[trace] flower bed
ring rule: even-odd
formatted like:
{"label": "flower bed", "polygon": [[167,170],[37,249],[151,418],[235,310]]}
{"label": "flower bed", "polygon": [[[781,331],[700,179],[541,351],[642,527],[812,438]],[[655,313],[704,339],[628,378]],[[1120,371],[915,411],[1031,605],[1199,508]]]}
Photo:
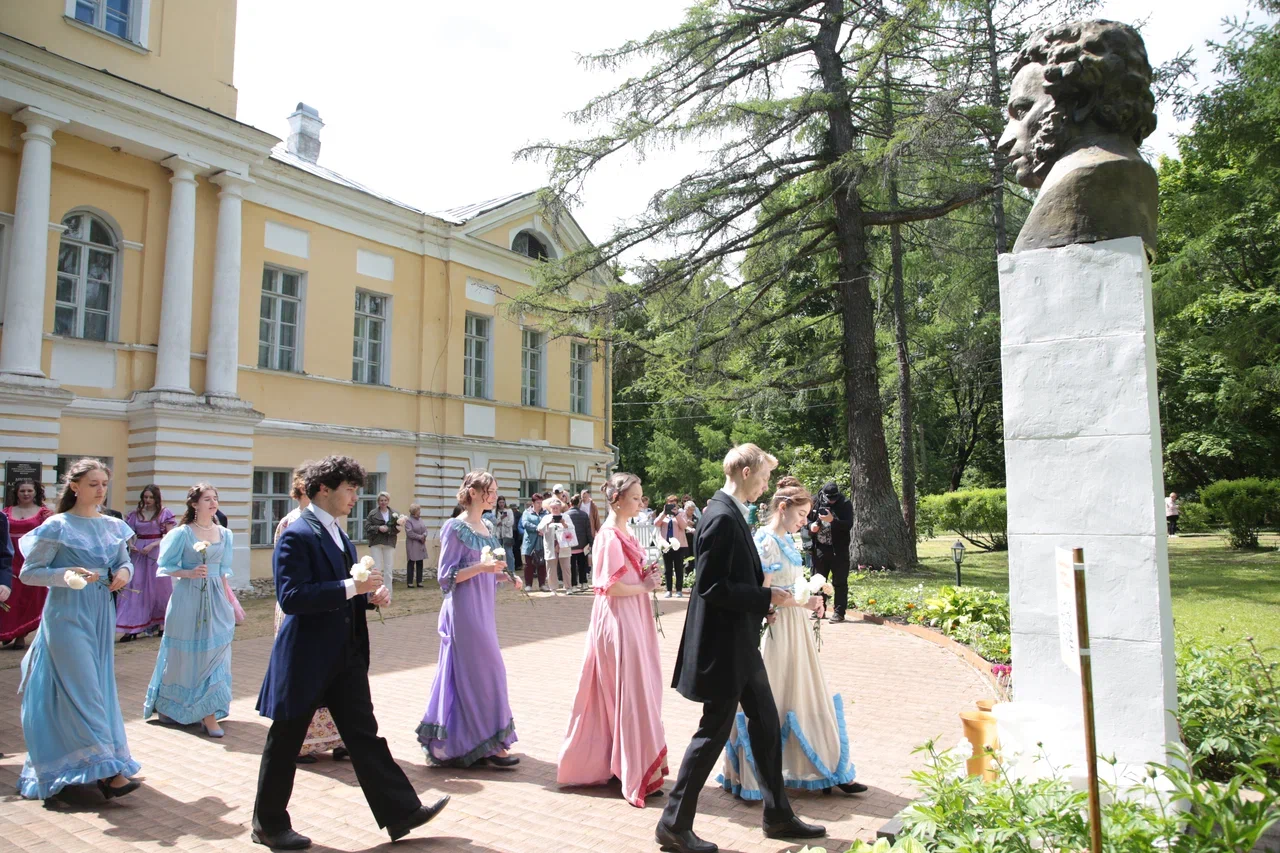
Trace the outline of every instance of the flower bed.
{"label": "flower bed", "polygon": [[961,587],[945,586],[928,591],[922,583],[908,589],[877,585],[873,575],[859,574],[851,578],[848,607],[865,614],[903,624],[930,627],[972,649],[985,660],[993,664],[1006,665],[1010,663],[1009,606],[1007,596],[977,587]]}

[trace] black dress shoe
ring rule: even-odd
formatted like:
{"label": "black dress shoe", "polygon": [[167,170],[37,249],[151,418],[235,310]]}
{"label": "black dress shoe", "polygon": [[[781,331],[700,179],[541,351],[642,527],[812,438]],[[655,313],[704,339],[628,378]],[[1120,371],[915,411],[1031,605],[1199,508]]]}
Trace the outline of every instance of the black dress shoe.
{"label": "black dress shoe", "polygon": [[344,747],[336,747],[333,751],[332,756],[333,760],[340,761],[349,760],[349,751]]}
{"label": "black dress shoe", "polygon": [[822,837],[826,835],[825,827],[805,823],[793,816],[787,820],[772,824],[767,823],[762,827],[766,837],[777,839],[806,839]]}
{"label": "black dress shoe", "polygon": [[277,833],[268,833],[264,831],[256,830],[251,831],[251,839],[254,843],[264,845],[272,849],[285,850],[299,850],[308,848],[311,844],[311,839],[297,832],[290,828]]}
{"label": "black dress shoe", "polygon": [[856,782],[841,784],[837,786],[843,792],[850,795],[865,793],[868,789],[866,785]]}
{"label": "black dress shoe", "polygon": [[307,754],[305,755],[300,755],[295,757],[295,764],[312,764],[317,763],[318,760],[314,754]]}
{"label": "black dress shoe", "polygon": [[494,766],[499,767],[513,767],[519,764],[520,760],[516,755],[509,755],[502,757],[496,755],[488,756],[485,760]]}
{"label": "black dress shoe", "polygon": [[404,819],[388,825],[386,828],[392,842],[396,841],[408,834],[412,830],[429,822],[442,811],[451,798],[447,795],[438,800],[435,804],[429,807],[421,806],[414,812]]}
{"label": "black dress shoe", "polygon": [[675,851],[675,853],[718,853],[718,845],[704,840],[694,834],[692,830],[678,831],[673,830],[659,822],[655,830],[655,841],[659,844],[662,851]]}
{"label": "black dress shoe", "polygon": [[97,783],[98,788],[106,799],[118,798],[126,795],[132,792],[141,786],[141,782],[130,778],[124,786],[113,787],[109,784],[109,780],[104,779],[100,779]]}

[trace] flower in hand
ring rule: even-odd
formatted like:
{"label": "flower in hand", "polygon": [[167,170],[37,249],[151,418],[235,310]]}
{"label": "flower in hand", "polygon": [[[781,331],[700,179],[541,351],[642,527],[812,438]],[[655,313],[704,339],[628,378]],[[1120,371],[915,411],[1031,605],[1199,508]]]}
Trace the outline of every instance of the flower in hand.
{"label": "flower in hand", "polygon": [[363,583],[368,581],[375,564],[370,556],[365,556],[357,563],[352,566],[350,572],[351,577],[358,583]]}
{"label": "flower in hand", "polygon": [[481,551],[481,564],[487,566],[491,566],[496,564],[494,549],[491,546],[485,545]]}
{"label": "flower in hand", "polygon": [[88,580],[74,569],[68,569],[64,574],[64,580],[69,588],[76,590],[84,589],[88,584]]}
{"label": "flower in hand", "polygon": [[199,539],[192,547],[195,552],[203,556],[209,547],[209,543]]}

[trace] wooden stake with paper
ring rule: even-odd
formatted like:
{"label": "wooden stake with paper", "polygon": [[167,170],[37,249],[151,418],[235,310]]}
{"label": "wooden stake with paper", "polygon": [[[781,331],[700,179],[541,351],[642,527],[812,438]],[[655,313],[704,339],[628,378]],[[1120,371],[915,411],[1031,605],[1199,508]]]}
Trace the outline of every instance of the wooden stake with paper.
{"label": "wooden stake with paper", "polygon": [[1064,663],[1081,677],[1085,743],[1088,778],[1088,797],[1091,853],[1102,853],[1101,822],[1093,693],[1091,651],[1089,636],[1084,556],[1082,548],[1066,549],[1057,547],[1057,582],[1061,652]]}

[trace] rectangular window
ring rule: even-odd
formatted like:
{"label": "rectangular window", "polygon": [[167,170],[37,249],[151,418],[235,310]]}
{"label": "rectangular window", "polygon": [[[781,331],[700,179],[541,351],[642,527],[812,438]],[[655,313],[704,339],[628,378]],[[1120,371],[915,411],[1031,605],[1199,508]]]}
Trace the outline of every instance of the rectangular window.
{"label": "rectangular window", "polygon": [[364,542],[364,521],[377,506],[377,495],[382,491],[386,490],[386,473],[377,473],[367,472],[364,487],[360,490],[356,506],[347,519],[347,532],[350,539],[354,542]]}
{"label": "rectangular window", "polygon": [[[88,458],[95,459],[103,463],[112,473],[114,478],[117,473],[113,467],[112,457],[101,457],[84,454],[57,455],[55,466],[55,501],[60,498],[63,490],[62,483],[67,471],[73,464],[81,459]],[[109,484],[106,500],[105,506],[110,506],[111,488]]]}
{"label": "rectangular window", "polygon": [[591,367],[594,356],[593,347],[589,344],[572,340],[570,344],[570,387],[571,411],[575,414],[590,414],[590,401]]}
{"label": "rectangular window", "polygon": [[258,367],[299,373],[301,367],[299,353],[299,333],[302,309],[302,275],[298,273],[264,266],[260,312]]}
{"label": "rectangular window", "polygon": [[125,40],[135,41],[132,24],[133,0],[74,0],[74,19],[83,23]]}
{"label": "rectangular window", "polygon": [[292,486],[292,470],[255,468],[253,474],[250,546],[255,547],[271,547],[274,543],[274,531],[279,522],[292,508],[291,490]]}
{"label": "rectangular window", "polygon": [[355,294],[355,307],[352,378],[354,382],[369,384],[385,384],[386,344],[386,328],[389,300],[386,296],[357,290]]}
{"label": "rectangular window", "polygon": [[468,314],[465,319],[464,354],[464,396],[485,399],[489,398],[487,378],[488,374],[489,352],[492,318]]}
{"label": "rectangular window", "polygon": [[543,481],[536,479],[523,479],[519,481],[519,497],[522,504],[526,504],[534,493],[543,493],[545,487]]}
{"label": "rectangular window", "polygon": [[544,406],[542,393],[543,381],[544,335],[539,332],[522,329],[522,406],[539,407]]}

